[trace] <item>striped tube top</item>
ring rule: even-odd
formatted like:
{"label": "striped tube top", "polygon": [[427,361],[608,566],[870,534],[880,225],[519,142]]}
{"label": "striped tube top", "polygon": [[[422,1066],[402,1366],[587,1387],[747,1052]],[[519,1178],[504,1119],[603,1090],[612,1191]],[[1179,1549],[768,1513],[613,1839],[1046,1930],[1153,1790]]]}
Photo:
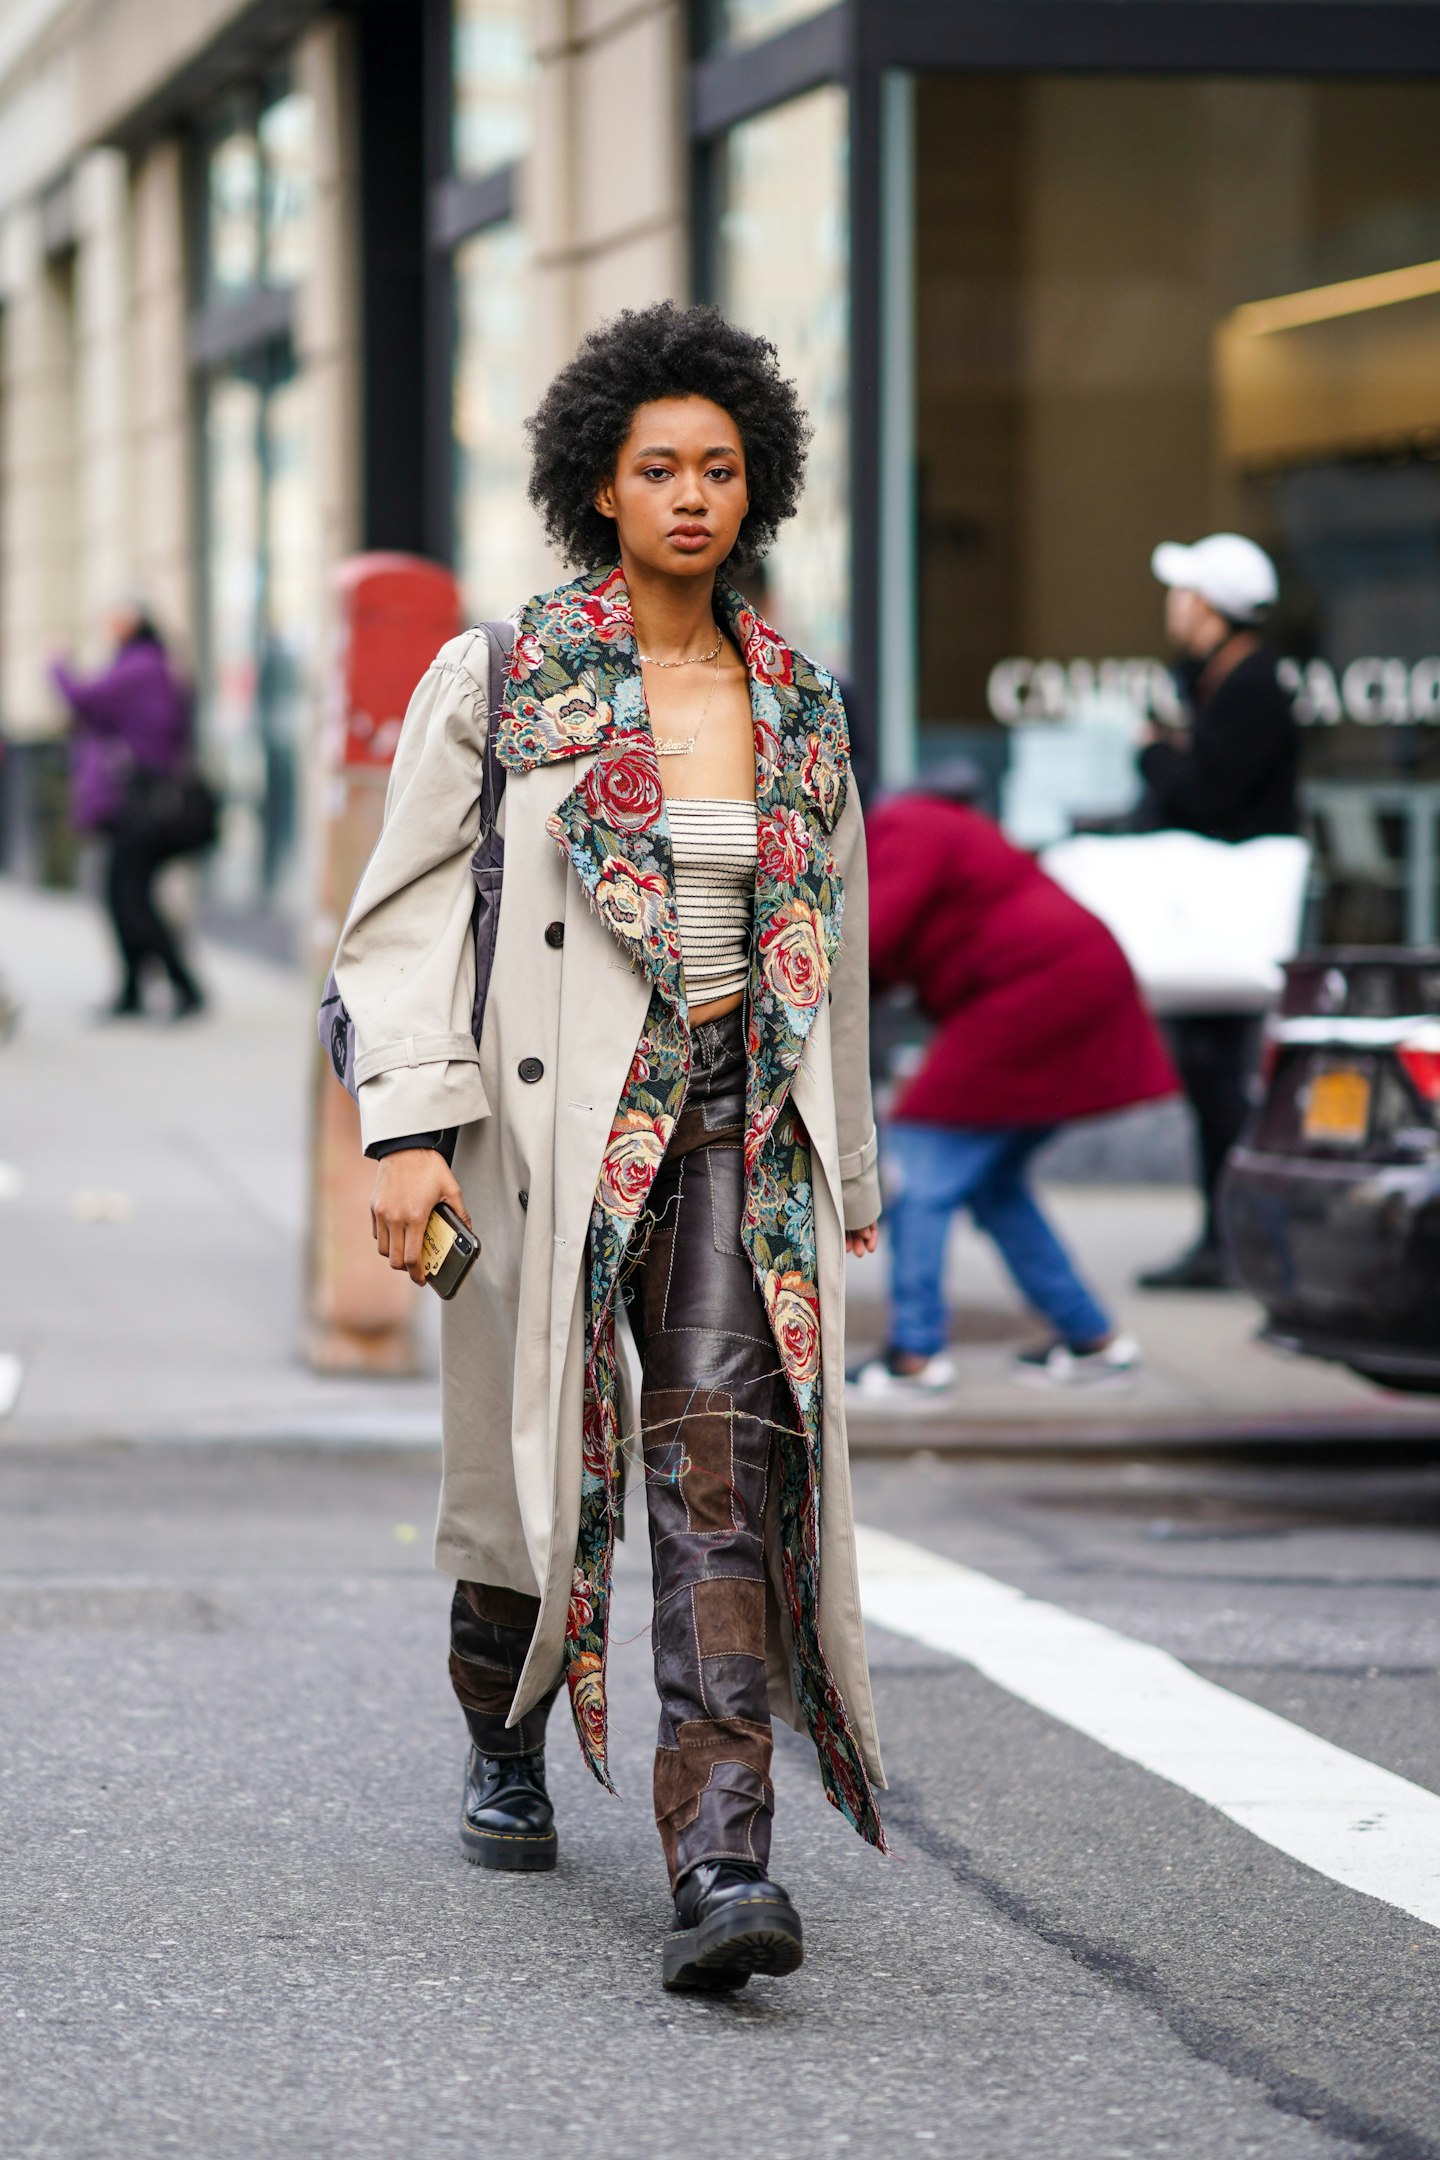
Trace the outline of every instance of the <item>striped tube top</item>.
{"label": "striped tube top", "polygon": [[735,798],[669,798],[665,804],[672,842],[676,894],[687,1002],[697,1008],[745,989],[748,978],[757,856],[755,803]]}

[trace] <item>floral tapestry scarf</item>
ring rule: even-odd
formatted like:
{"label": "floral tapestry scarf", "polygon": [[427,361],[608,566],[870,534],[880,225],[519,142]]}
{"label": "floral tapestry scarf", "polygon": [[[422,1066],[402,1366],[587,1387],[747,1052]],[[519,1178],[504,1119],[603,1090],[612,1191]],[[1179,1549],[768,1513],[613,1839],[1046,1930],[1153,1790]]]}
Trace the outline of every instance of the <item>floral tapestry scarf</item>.
{"label": "floral tapestry scarf", "polygon": [[[580,1527],[567,1625],[565,1674],[583,1754],[607,1788],[606,1653],[613,1545],[624,1481],[616,1338],[617,1296],[630,1244],[685,1100],[690,1048],[670,834],[623,573],[618,566],[579,578],[527,604],[520,617],[496,749],[511,772],[593,753],[595,761],[549,819],[549,831],[582,883],[600,921],[651,981],[650,1005],[613,1121],[592,1208],[586,1254],[583,1449]],[[820,1315],[810,1146],[790,1091],[839,946],[843,895],[828,842],[846,798],[849,750],[843,708],[831,677],[787,646],[729,587],[716,586],[716,613],[743,653],[749,677],[755,748],[758,858],[748,992],[744,1245],[754,1267],[796,1414],[796,1431],[777,1430],[779,1524],[797,1698],[816,1748],[827,1796],[864,1837],[885,1848],[874,1795],[850,1721],[823,1654],[818,1631],[821,1453]]]}

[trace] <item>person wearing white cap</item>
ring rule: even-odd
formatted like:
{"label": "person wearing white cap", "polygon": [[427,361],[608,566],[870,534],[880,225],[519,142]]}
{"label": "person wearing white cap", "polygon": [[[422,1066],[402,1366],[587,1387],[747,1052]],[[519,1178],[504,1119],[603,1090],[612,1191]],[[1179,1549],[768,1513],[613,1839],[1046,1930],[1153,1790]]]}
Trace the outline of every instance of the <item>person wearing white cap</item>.
{"label": "person wearing white cap", "polygon": [[[1299,731],[1292,703],[1258,630],[1279,594],[1275,564],[1258,545],[1237,533],[1215,533],[1189,546],[1165,542],[1152,555],[1152,570],[1166,590],[1166,630],[1179,655],[1177,676],[1191,715],[1186,730],[1151,725],[1139,757],[1145,792],[1135,821],[1143,830],[1184,829],[1230,843],[1298,830]],[[1216,1202],[1221,1171],[1245,1121],[1249,1078],[1258,1050],[1258,1027],[1248,1014],[1206,1012],[1172,1016],[1166,1024],[1170,1047],[1196,1121],[1205,1216],[1199,1241],[1175,1263],[1140,1275],[1140,1286],[1151,1289],[1222,1289],[1229,1281],[1219,1233]]]}

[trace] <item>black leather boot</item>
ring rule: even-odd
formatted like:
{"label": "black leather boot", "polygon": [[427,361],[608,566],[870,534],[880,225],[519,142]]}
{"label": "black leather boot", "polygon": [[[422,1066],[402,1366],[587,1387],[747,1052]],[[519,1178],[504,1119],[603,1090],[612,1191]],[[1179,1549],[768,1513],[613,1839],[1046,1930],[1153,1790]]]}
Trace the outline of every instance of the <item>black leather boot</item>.
{"label": "black leather boot", "polygon": [[487,1756],[472,1744],[468,1753],[460,1832],[462,1846],[471,1864],[502,1871],[547,1871],[555,1868],[558,1848],[553,1807],[546,1790],[544,1750],[503,1758]]}
{"label": "black leather boot", "polygon": [[762,1868],[755,1864],[720,1860],[700,1864],[683,1877],[675,1892],[675,1930],[665,1937],[662,1982],[666,1989],[720,1991],[742,1987],[752,1973],[783,1975],[795,1971],[804,1959],[801,1918],[784,1890],[768,1880]]}

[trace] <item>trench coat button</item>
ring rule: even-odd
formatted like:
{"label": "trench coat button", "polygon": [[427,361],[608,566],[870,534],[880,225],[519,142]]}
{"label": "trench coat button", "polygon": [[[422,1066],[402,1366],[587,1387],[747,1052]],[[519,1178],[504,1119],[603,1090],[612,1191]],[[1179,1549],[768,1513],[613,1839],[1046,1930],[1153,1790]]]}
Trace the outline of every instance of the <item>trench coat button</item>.
{"label": "trench coat button", "polygon": [[528,1210],[528,1205],[529,1197],[528,1190],[521,1189],[518,1194],[518,1200],[522,1210]]}
{"label": "trench coat button", "polygon": [[533,1057],[528,1057],[520,1061],[518,1068],[518,1075],[521,1081],[528,1084],[536,1083],[543,1077],[544,1067],[542,1061]]}
{"label": "trench coat button", "polygon": [[548,947],[557,950],[563,946],[565,934],[565,927],[563,921],[552,921],[546,928],[544,932],[544,939]]}

